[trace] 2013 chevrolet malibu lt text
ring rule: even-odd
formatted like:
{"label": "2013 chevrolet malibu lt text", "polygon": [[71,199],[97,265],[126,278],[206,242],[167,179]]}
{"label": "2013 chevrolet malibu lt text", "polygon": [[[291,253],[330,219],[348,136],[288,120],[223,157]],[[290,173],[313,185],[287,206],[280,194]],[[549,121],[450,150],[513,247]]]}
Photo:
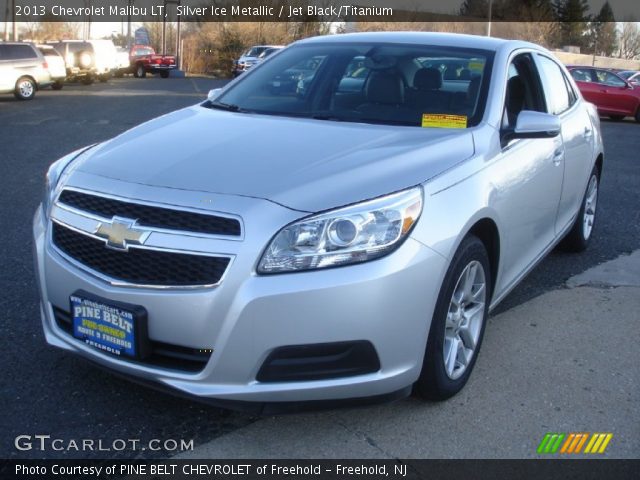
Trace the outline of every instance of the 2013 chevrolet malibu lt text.
{"label": "2013 chevrolet malibu lt text", "polygon": [[604,154],[596,108],[584,101],[566,69],[546,50],[530,43],[469,36],[420,33],[362,33],[306,39],[280,51],[201,103],[150,121],[103,143],[78,150],[55,162],[47,172],[45,196],[32,224],[43,327],[47,342],[135,380],[232,407],[271,411],[335,400],[358,402],[398,398],[414,390],[428,399],[446,399],[464,387],[477,359],[489,311],[558,243],[575,251],[585,250],[592,234]]}

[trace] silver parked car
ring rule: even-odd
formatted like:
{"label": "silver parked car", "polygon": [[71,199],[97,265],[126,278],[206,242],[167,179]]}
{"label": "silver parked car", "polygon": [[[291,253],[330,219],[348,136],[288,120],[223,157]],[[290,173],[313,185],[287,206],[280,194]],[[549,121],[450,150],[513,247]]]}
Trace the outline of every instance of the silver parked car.
{"label": "silver parked car", "polygon": [[[198,104],[155,119],[106,142],[81,149],[55,162],[48,171],[45,198],[35,214],[33,227],[43,326],[47,342],[135,379],[228,406],[278,410],[295,402],[399,398],[414,389],[425,398],[446,399],[463,388],[477,359],[489,312],[558,243],[571,250],[585,250],[593,232],[604,151],[596,109],[584,101],[567,71],[547,50],[529,43],[471,36],[419,33],[364,33],[313,38],[297,42]],[[304,89],[273,89],[273,82],[299,64],[314,63]],[[357,69],[362,82],[340,87]],[[164,148],[157,155],[138,155],[161,144]],[[446,59],[450,75],[444,78],[441,59]]]}
{"label": "silver parked car", "polygon": [[18,100],[30,100],[34,98],[37,90],[53,83],[48,69],[48,65],[44,57],[33,44],[20,42],[0,42],[0,93],[13,93]]}

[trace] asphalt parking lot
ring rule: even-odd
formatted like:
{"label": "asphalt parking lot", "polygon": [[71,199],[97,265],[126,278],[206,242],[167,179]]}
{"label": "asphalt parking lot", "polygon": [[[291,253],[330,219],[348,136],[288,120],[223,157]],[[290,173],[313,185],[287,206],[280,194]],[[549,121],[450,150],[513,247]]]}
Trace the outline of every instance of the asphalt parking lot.
{"label": "asphalt parking lot", "polygon": [[[103,439],[108,443],[117,438],[156,439],[193,439],[196,446],[253,423],[256,418],[157,393],[111,376],[80,360],[46,346],[41,331],[37,297],[31,259],[31,219],[42,192],[44,172],[49,164],[64,154],[77,148],[109,138],[148,119],[203,100],[208,90],[220,86],[222,81],[201,78],[173,79],[139,79],[127,78],[91,85],[68,85],[61,91],[42,90],[32,102],[19,102],[9,95],[0,96],[0,178],[4,179],[0,194],[2,208],[0,296],[0,363],[4,368],[0,399],[7,413],[0,418],[0,456],[26,458],[61,457],[61,452],[34,450],[20,453],[13,447],[16,435],[46,434],[67,440],[88,438]],[[569,278],[595,265],[640,248],[639,167],[640,125],[629,120],[622,122],[602,121],[606,152],[605,167],[599,202],[599,218],[590,249],[582,256],[554,252],[505,300],[496,313],[505,313],[538,296],[562,287]],[[132,452],[98,451],[63,454],[70,457],[132,457]],[[489,409],[482,429],[508,429],[500,415]],[[464,397],[464,403],[482,402],[492,405],[490,387],[483,398]],[[593,329],[580,337],[585,341],[601,334],[596,323],[583,327]],[[637,347],[615,352],[620,358],[637,358]],[[411,399],[407,401],[411,411],[439,408],[433,405],[422,406]],[[176,453],[141,451],[139,457],[160,457]],[[538,348],[533,341],[519,345],[526,353]],[[392,407],[377,407],[381,415],[391,415]],[[530,397],[540,396],[540,390],[531,384]],[[618,379],[611,375],[609,388],[615,389]],[[482,403],[473,408],[481,412]],[[168,138],[168,142],[181,140]]]}

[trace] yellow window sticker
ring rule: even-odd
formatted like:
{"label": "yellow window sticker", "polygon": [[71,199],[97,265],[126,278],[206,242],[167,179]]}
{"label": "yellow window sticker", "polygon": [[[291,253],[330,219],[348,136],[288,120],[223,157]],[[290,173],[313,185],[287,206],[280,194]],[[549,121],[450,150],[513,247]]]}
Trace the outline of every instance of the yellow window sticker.
{"label": "yellow window sticker", "polygon": [[422,119],[422,127],[429,128],[467,128],[467,116],[462,115],[442,114],[423,114]]}

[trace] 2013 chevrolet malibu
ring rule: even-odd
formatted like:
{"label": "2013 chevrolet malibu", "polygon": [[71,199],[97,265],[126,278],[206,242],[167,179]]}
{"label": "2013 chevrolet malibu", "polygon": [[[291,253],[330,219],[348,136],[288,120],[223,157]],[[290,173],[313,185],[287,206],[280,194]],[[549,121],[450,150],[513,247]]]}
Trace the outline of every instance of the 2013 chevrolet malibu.
{"label": "2013 chevrolet malibu", "polygon": [[574,250],[585,250],[592,235],[604,156],[597,110],[583,100],[567,70],[546,50],[530,43],[469,36],[417,33],[363,33],[306,39],[290,46],[197,105],[157,118],[103,143],[78,150],[53,163],[47,174],[44,196],[33,223],[43,326],[47,342],[129,377],[226,405],[276,409],[307,401],[396,398],[414,389],[427,398],[446,399],[463,388],[477,359],[489,313],[556,243]]}

